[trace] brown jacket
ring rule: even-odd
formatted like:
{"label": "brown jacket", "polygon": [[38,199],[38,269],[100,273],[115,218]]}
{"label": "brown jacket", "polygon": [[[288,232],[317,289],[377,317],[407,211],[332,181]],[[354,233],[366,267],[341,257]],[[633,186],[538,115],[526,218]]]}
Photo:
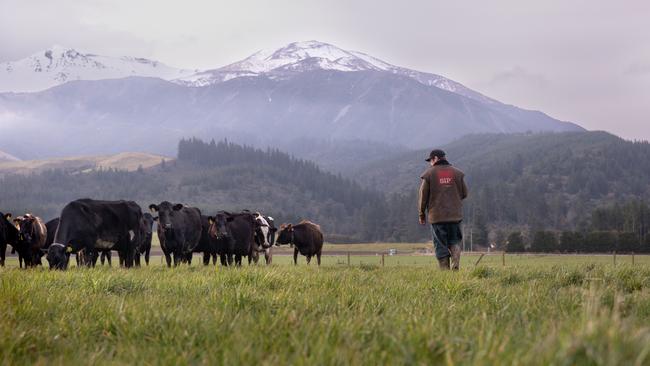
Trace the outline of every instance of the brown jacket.
{"label": "brown jacket", "polygon": [[468,190],[464,180],[464,173],[449,164],[443,160],[426,170],[421,177],[422,181],[420,187],[418,204],[419,214],[419,218],[425,218],[425,212],[428,219],[429,223],[438,223],[459,222],[463,219],[462,200],[466,198],[468,194]]}

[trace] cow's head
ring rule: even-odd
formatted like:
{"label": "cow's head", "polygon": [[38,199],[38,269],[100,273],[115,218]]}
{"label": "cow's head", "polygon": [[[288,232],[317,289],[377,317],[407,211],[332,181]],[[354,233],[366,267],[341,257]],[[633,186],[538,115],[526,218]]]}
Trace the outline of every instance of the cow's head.
{"label": "cow's head", "polygon": [[50,269],[54,269],[63,270],[67,268],[71,251],[72,251],[72,247],[57,243],[52,243],[48,249],[46,258],[49,264]]}
{"label": "cow's head", "polygon": [[150,214],[148,213],[144,213],[142,217],[142,225],[144,229],[144,233],[147,234],[152,234],[152,230],[153,224],[156,219]]}
{"label": "cow's head", "polygon": [[273,217],[269,216],[265,217],[267,222],[269,226],[268,240],[270,244],[271,247],[275,244],[276,234],[278,230],[275,226]]}
{"label": "cow's head", "polygon": [[212,238],[219,239],[227,238],[231,235],[227,227],[227,223],[233,221],[234,217],[230,213],[221,211],[214,216],[209,216],[208,221],[210,225],[208,233]]}
{"label": "cow's head", "polygon": [[282,224],[279,231],[276,245],[285,244],[292,244],[294,228],[293,228],[292,224]]}
{"label": "cow's head", "polygon": [[164,201],[159,204],[152,204],[148,207],[153,213],[158,213],[158,223],[162,229],[166,230],[165,231],[173,229],[171,217],[178,211],[182,210],[184,206],[181,204],[173,204],[167,201]]}
{"label": "cow's head", "polygon": [[18,230],[18,238],[19,242],[23,242],[30,243],[34,237],[37,223],[36,217],[28,213],[23,216],[20,216],[13,220]]}
{"label": "cow's head", "polygon": [[265,217],[258,212],[252,214],[255,221],[255,241],[257,245],[265,249],[270,247],[271,245],[269,241],[270,226]]}

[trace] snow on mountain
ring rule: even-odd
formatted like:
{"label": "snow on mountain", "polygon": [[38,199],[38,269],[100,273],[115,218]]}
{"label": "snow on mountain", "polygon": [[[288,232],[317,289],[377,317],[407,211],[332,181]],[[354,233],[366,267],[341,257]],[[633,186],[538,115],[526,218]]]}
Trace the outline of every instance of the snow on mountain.
{"label": "snow on mountain", "polygon": [[21,160],[12,155],[2,151],[0,151],[0,162],[13,161],[19,161]]}
{"label": "snow on mountain", "polygon": [[119,78],[134,76],[155,77],[167,80],[176,79],[184,76],[196,74],[199,70],[187,70],[174,68],[153,60],[134,57],[113,57],[82,53],[70,48],[55,45],[48,49],[17,61],[0,63],[0,92],[31,92],[44,90],[71,80],[95,80]]}
{"label": "snow on mountain", "polygon": [[217,69],[204,71],[193,75],[184,76],[172,81],[186,86],[206,86],[245,76],[267,75],[275,78],[279,72],[297,72],[310,71],[316,69],[341,71],[345,72],[364,71],[382,71],[409,77],[428,86],[432,86],[477,100],[486,103],[498,103],[498,102],[466,87],[459,83],[439,75],[411,70],[393,65],[361,52],[344,50],[328,43],[316,41],[304,41],[291,43],[278,49],[259,51],[243,60]]}

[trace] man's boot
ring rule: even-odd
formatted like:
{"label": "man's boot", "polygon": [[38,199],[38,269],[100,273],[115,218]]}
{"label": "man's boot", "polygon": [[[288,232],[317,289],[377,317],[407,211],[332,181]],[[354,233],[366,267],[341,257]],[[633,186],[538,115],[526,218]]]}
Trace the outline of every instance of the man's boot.
{"label": "man's boot", "polygon": [[449,270],[450,268],[450,257],[444,257],[446,258],[438,259],[440,269],[443,270]]}
{"label": "man's boot", "polygon": [[453,245],[450,247],[451,257],[451,269],[455,271],[459,270],[461,251],[461,247],[458,245]]}

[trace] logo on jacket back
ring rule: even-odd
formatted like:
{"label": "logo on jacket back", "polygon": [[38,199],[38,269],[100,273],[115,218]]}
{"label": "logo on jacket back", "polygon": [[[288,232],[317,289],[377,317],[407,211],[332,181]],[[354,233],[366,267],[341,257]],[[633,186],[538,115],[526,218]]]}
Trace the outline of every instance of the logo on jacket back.
{"label": "logo on jacket back", "polygon": [[454,175],[452,170],[448,169],[443,169],[445,170],[440,170],[437,172],[437,176],[439,181],[439,184],[444,185],[451,185],[453,182],[453,177]]}

